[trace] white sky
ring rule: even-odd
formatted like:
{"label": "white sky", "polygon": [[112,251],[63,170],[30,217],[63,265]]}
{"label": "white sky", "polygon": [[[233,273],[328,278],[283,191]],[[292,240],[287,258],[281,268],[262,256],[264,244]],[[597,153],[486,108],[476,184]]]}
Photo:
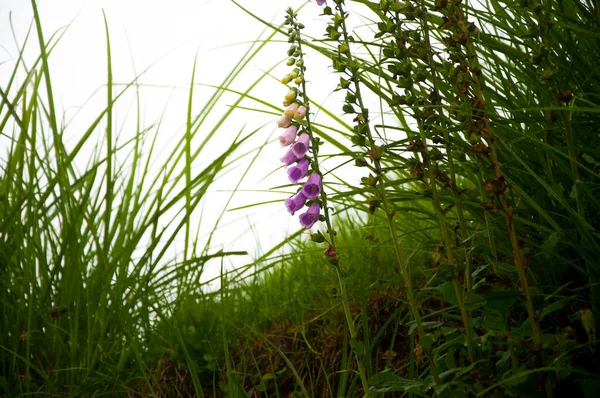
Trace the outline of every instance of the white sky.
{"label": "white sky", "polygon": [[[151,125],[167,108],[159,147],[168,147],[171,138],[182,136],[185,124],[188,90],[194,58],[198,54],[196,82],[218,85],[247,49],[250,42],[258,38],[265,27],[228,0],[43,0],[38,4],[46,41],[54,33],[70,25],[50,59],[50,69],[58,112],[68,124],[65,140],[69,144],[69,134],[79,134],[106,104],[106,43],[102,10],[105,14],[110,28],[114,81],[127,84],[138,73],[151,65],[150,71],[142,78],[141,105],[145,125]],[[224,223],[230,225],[215,237],[215,245],[226,250],[248,250],[253,256],[257,254],[256,240],[258,235],[262,250],[266,251],[290,231],[298,229],[297,217],[290,217],[281,203],[230,213]],[[31,2],[27,0],[0,0],[0,86],[5,87],[32,18]],[[284,169],[270,173],[282,165],[278,160],[282,150],[272,141],[243,183],[242,189],[263,190],[288,183]],[[249,148],[255,147],[279,134],[274,123],[275,117],[250,111],[240,111],[218,132],[220,144],[227,143],[244,127],[248,133],[266,124]],[[333,110],[341,109],[340,98],[330,94],[337,83],[325,58],[309,54],[307,78],[314,84],[309,84],[310,96]],[[266,70],[285,57],[288,43],[271,44],[247,66],[241,78],[232,87],[243,91]],[[299,0],[239,0],[240,4],[267,20],[277,24],[282,22],[285,9],[290,6],[296,8],[306,2]],[[135,132],[135,103],[132,97],[119,103],[115,112],[115,128],[121,131],[120,142]],[[217,208],[228,195],[219,192],[234,188],[237,179],[233,174],[216,185],[205,207],[203,222],[210,227]],[[320,15],[321,9],[313,2],[303,8],[300,15],[309,33],[322,38],[327,22]],[[273,79],[266,78],[252,94],[279,105],[286,91],[285,87]],[[240,206],[262,201],[287,198],[283,193],[239,193],[231,205]],[[198,112],[211,91],[200,87],[195,92],[194,111]],[[33,35],[28,46],[27,58],[30,64],[39,51],[37,38]],[[218,106],[218,116],[237,98],[230,96]],[[282,64],[273,71],[277,79],[288,72],[289,68]],[[16,43],[11,32],[9,14],[15,31]],[[217,154],[220,149],[218,145],[207,149]],[[256,103],[244,102],[243,106],[256,107]],[[216,276],[216,268],[209,271],[207,276]],[[175,247],[183,251],[183,241]]]}

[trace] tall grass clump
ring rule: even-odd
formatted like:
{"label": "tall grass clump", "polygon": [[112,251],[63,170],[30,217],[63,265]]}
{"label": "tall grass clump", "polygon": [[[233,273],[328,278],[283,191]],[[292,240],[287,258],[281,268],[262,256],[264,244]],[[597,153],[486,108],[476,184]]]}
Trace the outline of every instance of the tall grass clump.
{"label": "tall grass clump", "polygon": [[[209,237],[217,227],[199,228],[198,215],[207,198],[208,190],[219,177],[253,153],[235,152],[252,133],[231,137],[219,154],[204,149],[249,91],[239,92],[231,108],[216,117],[221,97],[261,47],[253,45],[201,108],[191,101],[197,84],[192,73],[184,135],[169,134],[168,154],[163,149],[162,118],[143,126],[140,103],[143,73],[127,84],[116,84],[113,78],[108,22],[106,26],[106,67],[105,104],[92,121],[77,131],[57,112],[56,99],[60,94],[53,90],[51,55],[63,33],[46,38],[35,1],[31,2],[35,21],[20,50],[9,80],[0,89],[0,129],[3,154],[0,165],[0,396],[119,396],[132,395],[170,396],[179,389],[181,394],[203,396],[201,372],[182,343],[181,330],[172,314],[173,308],[190,292],[206,289],[200,282],[206,263],[244,252],[212,251]],[[126,125],[135,129],[122,138],[114,110],[128,97],[138,104],[135,122]],[[163,342],[169,341],[186,352],[183,364],[172,363]],[[38,46],[39,56],[29,65],[23,56],[29,46]],[[192,382],[178,386],[178,380],[164,375],[185,374]],[[183,251],[175,252],[175,244],[184,237]],[[169,327],[165,329],[155,326],[159,320]],[[211,126],[206,118],[210,115],[215,124]]]}

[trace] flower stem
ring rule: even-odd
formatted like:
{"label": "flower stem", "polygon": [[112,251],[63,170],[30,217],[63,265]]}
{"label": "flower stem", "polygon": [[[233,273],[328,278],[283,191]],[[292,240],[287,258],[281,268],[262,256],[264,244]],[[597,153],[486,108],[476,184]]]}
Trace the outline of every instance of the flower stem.
{"label": "flower stem", "polygon": [[[321,173],[319,163],[319,159],[318,155],[319,145],[313,133],[311,122],[309,105],[310,101],[307,95],[306,84],[306,80],[302,79],[301,85],[304,104],[307,109],[306,118],[306,127],[311,140],[312,156],[313,167],[316,172]],[[339,284],[340,293],[345,317],[349,332],[352,340],[356,339],[357,335],[349,304],[344,278],[340,269],[339,264],[334,264]],[[325,189],[321,189],[320,198],[323,208],[325,221],[327,228],[327,232],[329,239],[329,243],[335,250],[335,232],[332,227],[327,199],[327,195]],[[355,355],[361,383],[365,394],[369,396],[369,388],[367,376],[363,360],[363,354],[353,350]],[[306,69],[303,58],[304,54],[302,50],[302,40],[299,26],[294,24],[297,34],[298,39],[297,43],[300,54],[299,59],[301,59],[300,68],[301,74],[303,77]]]}
{"label": "flower stem", "polygon": [[[437,189],[433,163],[428,154],[427,143],[422,118],[418,122],[421,139],[423,143],[423,152],[429,165],[428,169],[432,194],[434,205],[439,221],[441,233],[448,262],[453,267],[452,281],[460,311],[464,329],[468,352],[469,360],[474,363],[474,345],[472,339],[470,322],[469,317],[464,300],[462,287],[457,275],[457,265],[452,250],[452,246],[449,234],[446,220]],[[437,73],[433,59],[426,9],[423,1],[421,0],[422,18],[420,18],[422,27],[424,34],[424,43],[427,47],[427,60],[429,68],[432,74],[432,78],[435,96],[433,103],[442,119],[444,115],[439,103],[439,87]],[[451,188],[452,194],[458,213],[461,232],[463,239],[467,237],[466,225],[463,214],[461,201],[456,193],[452,154],[450,149],[449,134],[446,128],[444,134],[447,146],[447,156],[450,169],[451,179]],[[467,275],[471,271],[467,269]],[[470,277],[466,279],[470,282]]]}
{"label": "flower stem", "polygon": [[[418,309],[407,264],[404,260],[402,250],[398,241],[394,219],[393,219],[395,211],[389,202],[386,194],[381,163],[377,156],[373,155],[372,158],[375,170],[379,178],[376,188],[382,203],[383,210],[385,213],[400,270],[402,275],[407,292],[410,307],[416,323],[418,333],[420,338],[425,337],[425,332]],[[368,122],[366,108],[363,101],[360,88],[360,79],[358,72],[355,68],[350,68],[351,80],[354,86],[354,93],[361,112],[365,118],[365,128],[364,133],[369,145],[371,153],[376,154],[377,148]],[[350,42],[344,15],[343,1],[336,0],[336,8],[342,17],[340,25],[346,50],[345,54],[349,65],[353,65],[354,61],[350,47]],[[440,384],[439,373],[431,355],[430,350],[425,351],[436,386]]]}
{"label": "flower stem", "polygon": [[[508,202],[507,196],[507,192],[510,188],[506,186],[506,190],[499,195],[499,197],[504,215],[506,227],[512,247],[514,262],[517,269],[522,291],[525,298],[525,303],[531,326],[534,344],[536,348],[541,348],[542,345],[540,328],[532,300],[526,271],[522,259],[519,242],[514,223],[514,211]],[[498,180],[503,179],[503,175],[498,157],[494,138],[492,134],[490,121],[485,108],[484,85],[481,77],[479,73],[472,73],[475,95],[478,105],[483,116],[484,128],[484,137],[490,149],[490,161]],[[465,44],[470,70],[479,70],[478,58],[471,40],[470,35],[466,35],[466,44]],[[461,7],[459,7],[458,12],[461,19],[465,18]]]}

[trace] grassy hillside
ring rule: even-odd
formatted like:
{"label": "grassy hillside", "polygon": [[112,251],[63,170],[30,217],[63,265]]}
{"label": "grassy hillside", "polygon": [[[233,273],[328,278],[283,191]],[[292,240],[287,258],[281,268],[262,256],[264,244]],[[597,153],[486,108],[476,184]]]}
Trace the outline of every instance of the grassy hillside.
{"label": "grassy hillside", "polygon": [[[192,138],[213,139],[229,112],[212,128],[202,123],[255,50],[250,50],[197,115],[192,109],[193,75],[185,131],[157,177],[147,172],[154,145],[148,134],[161,126],[138,127],[133,140],[117,147],[111,122],[113,107],[122,94],[112,83],[110,48],[107,57],[107,106],[73,146],[62,143],[65,130],[56,114],[48,60],[49,50],[36,12],[40,57],[23,82],[13,77],[1,90],[0,129],[9,149],[0,166],[0,396],[141,396],[478,397],[596,397],[600,392],[597,333],[600,322],[599,304],[600,206],[597,195],[600,179],[600,6],[594,1],[554,0],[509,2],[328,0],[322,4],[322,20],[304,22],[302,11],[289,10],[283,25],[273,25],[247,11],[274,33],[256,49],[282,39],[289,43],[287,66],[280,66],[281,92],[260,100],[265,113],[284,112],[278,122],[284,154],[277,192],[289,192],[291,200],[281,202],[302,229],[240,270],[225,270],[225,259],[241,252],[214,251],[194,233],[191,216],[214,181],[233,167],[246,167],[241,135],[201,170],[191,164],[204,153],[192,145]],[[335,81],[344,101],[331,110],[312,100],[312,91],[320,81]],[[74,167],[79,152],[99,130],[104,138],[84,170]],[[209,290],[200,281],[205,263],[221,260],[219,287]],[[172,260],[167,255],[180,235],[186,236],[182,254]],[[326,57],[333,67],[328,72],[310,67],[316,56]],[[309,37],[307,24],[323,24],[323,36]]]}

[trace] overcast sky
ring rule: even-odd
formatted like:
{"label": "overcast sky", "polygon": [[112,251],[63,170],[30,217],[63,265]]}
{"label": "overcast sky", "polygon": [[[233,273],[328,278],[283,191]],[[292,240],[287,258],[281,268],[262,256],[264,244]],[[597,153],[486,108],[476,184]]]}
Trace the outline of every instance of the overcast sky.
{"label": "overcast sky", "polygon": [[[143,70],[152,66],[142,80],[142,115],[147,125],[154,122],[166,110],[163,130],[169,132],[161,138],[168,147],[169,137],[181,136],[185,123],[186,103],[194,58],[197,54],[196,82],[218,85],[265,27],[245,13],[229,0],[72,0],[41,0],[38,5],[46,41],[54,32],[66,32],[51,56],[50,64],[57,111],[68,125],[65,141],[73,140],[106,103],[106,43],[103,15],[104,10],[110,31],[115,82],[127,83]],[[228,225],[214,242],[227,250],[248,250],[255,254],[257,234],[264,251],[298,226],[297,217],[291,218],[281,205],[272,205],[229,214],[224,223]],[[0,85],[5,85],[32,20],[31,2],[26,0],[0,0]],[[277,158],[282,154],[279,145],[272,141],[244,181],[242,189],[264,190],[288,183],[284,169],[271,174],[280,164]],[[274,117],[256,112],[238,112],[220,131],[222,146],[243,128],[249,132],[267,124],[253,142],[255,146],[278,136]],[[308,79],[315,84],[309,85],[311,97],[335,110],[341,108],[341,102],[334,103],[332,93],[338,79],[331,74],[328,61],[316,55],[309,55]],[[236,90],[244,90],[260,75],[285,57],[288,43],[269,44],[246,68],[240,79],[233,85]],[[281,23],[287,6],[296,8],[307,2],[298,0],[239,0],[241,4],[264,19],[277,24]],[[307,26],[307,32],[322,37],[326,24],[315,2],[309,2],[301,11],[301,19]],[[135,117],[134,100],[120,102],[115,113],[115,125],[124,140]],[[252,94],[279,105],[287,89],[270,77]],[[254,202],[286,198],[283,192],[238,194],[232,206],[248,205]],[[221,204],[237,181],[235,173],[216,184],[212,198]],[[196,113],[210,93],[209,89],[200,88],[195,91]],[[34,36],[26,48],[29,65],[39,51],[37,40]],[[231,96],[220,104],[219,117],[236,98]],[[210,225],[218,211],[209,211],[204,214],[203,222]],[[277,79],[289,69],[283,63],[273,70]],[[208,148],[216,153],[221,149],[217,146]],[[250,108],[257,104],[244,103]],[[15,31],[14,38],[9,19]]]}

